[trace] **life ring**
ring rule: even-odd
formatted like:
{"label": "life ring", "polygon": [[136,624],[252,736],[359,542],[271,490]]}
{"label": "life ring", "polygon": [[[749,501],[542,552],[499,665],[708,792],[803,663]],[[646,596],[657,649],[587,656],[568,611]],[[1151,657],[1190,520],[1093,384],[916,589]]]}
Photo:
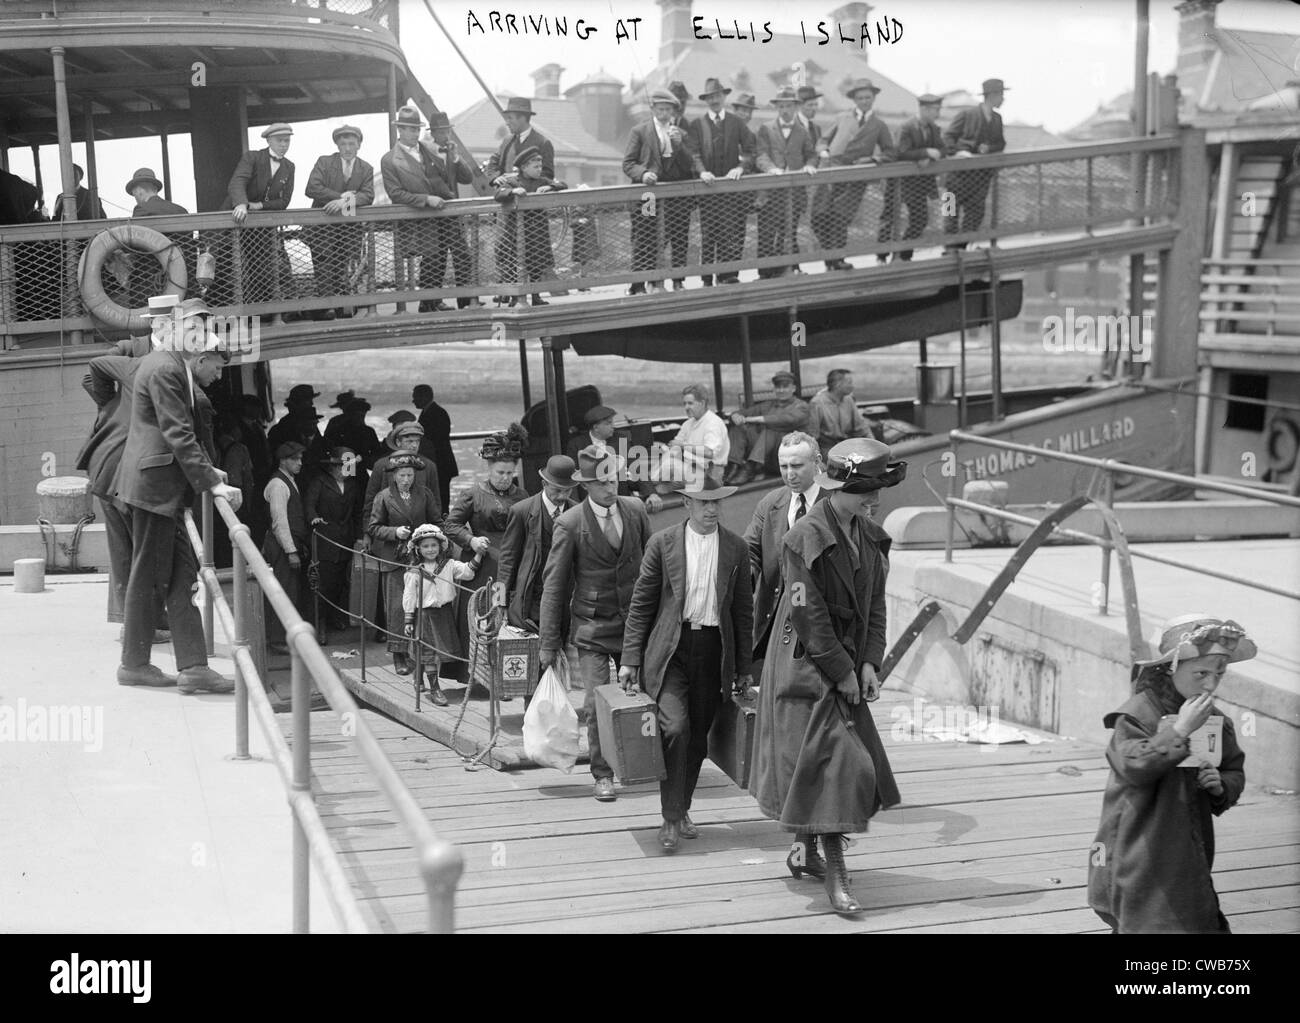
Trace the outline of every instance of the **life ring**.
{"label": "life ring", "polygon": [[181,250],[173,241],[157,231],[139,224],[129,223],[108,228],[96,235],[82,253],[78,274],[82,301],[86,311],[105,324],[137,333],[149,331],[150,322],[146,319],[147,307],[130,309],[114,302],[104,290],[101,275],[105,263],[113,253],[124,248],[136,253],[151,253],[156,256],[165,273],[167,281],[163,294],[174,294],[179,300],[184,298],[188,283],[187,271]]}
{"label": "life ring", "polygon": [[1296,467],[1297,459],[1300,454],[1300,426],[1291,418],[1276,414],[1270,423],[1266,443],[1269,465],[1274,478],[1284,475]]}

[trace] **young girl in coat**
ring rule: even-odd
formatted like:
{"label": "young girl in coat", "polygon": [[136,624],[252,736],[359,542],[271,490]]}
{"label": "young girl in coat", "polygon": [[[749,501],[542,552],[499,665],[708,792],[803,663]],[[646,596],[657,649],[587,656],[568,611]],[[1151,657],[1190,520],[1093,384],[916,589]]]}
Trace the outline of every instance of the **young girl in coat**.
{"label": "young girl in coat", "polygon": [[[1215,850],[1212,818],[1235,805],[1244,787],[1243,756],[1230,721],[1211,702],[1227,664],[1255,657],[1256,647],[1238,624],[1204,614],[1188,614],[1168,621],[1161,630],[1157,658],[1134,662],[1135,695],[1103,720],[1114,732],[1106,755],[1112,769],[1104,796],[1100,827],[1089,858],[1089,904],[1116,933],[1229,933],[1211,878]],[[1222,719],[1218,767],[1213,766],[1196,731],[1217,717]]]}
{"label": "young girl in coat", "polygon": [[[448,702],[439,685],[441,662],[447,658],[463,657],[455,619],[457,592],[454,584],[469,581],[478,569],[483,557],[482,551],[477,551],[468,563],[450,558],[450,542],[438,525],[422,524],[413,533],[407,546],[413,564],[405,572],[402,603],[405,619],[405,634],[421,644],[423,655],[418,659],[412,642],[411,660],[426,671],[431,702],[437,706],[446,706]],[[415,684],[417,692],[422,683],[421,668],[416,667]]]}

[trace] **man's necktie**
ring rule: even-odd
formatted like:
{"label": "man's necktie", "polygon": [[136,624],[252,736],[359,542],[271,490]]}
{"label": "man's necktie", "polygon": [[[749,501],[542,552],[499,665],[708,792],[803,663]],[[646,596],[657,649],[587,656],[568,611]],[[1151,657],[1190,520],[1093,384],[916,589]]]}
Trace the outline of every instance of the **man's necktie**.
{"label": "man's necktie", "polygon": [[607,510],[603,516],[603,531],[605,536],[611,547],[617,550],[620,546],[620,538],[613,517],[612,511]]}
{"label": "man's necktie", "polygon": [[794,521],[796,522],[806,514],[806,497],[802,492],[798,496],[798,505],[794,517]]}
{"label": "man's necktie", "polygon": [[552,523],[556,522],[560,516],[563,509],[557,504],[552,514]]}

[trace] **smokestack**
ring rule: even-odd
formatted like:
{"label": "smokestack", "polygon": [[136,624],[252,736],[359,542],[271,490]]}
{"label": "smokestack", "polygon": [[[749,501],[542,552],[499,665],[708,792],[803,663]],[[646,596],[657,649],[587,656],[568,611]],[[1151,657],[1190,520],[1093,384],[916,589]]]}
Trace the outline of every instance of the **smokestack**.
{"label": "smokestack", "polygon": [[556,63],[549,63],[532,72],[531,76],[534,81],[534,98],[558,98],[560,94],[560,76],[564,69]]}
{"label": "smokestack", "polygon": [[695,41],[692,25],[691,0],[656,0],[662,11],[661,20],[661,36],[659,54],[660,65],[671,63]]}
{"label": "smokestack", "polygon": [[1213,57],[1218,48],[1215,41],[1216,8],[1220,0],[1186,0],[1175,7],[1179,15],[1179,40],[1176,73],[1179,84],[1184,94],[1193,98],[1193,104],[1202,91]]}

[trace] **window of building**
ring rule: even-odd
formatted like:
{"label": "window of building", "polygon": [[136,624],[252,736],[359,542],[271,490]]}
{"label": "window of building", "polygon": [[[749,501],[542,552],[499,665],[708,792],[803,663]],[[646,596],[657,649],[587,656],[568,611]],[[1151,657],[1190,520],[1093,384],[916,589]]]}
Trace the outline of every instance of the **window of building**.
{"label": "window of building", "polygon": [[[1255,432],[1262,432],[1265,424],[1266,407],[1260,404],[1237,402],[1228,400],[1225,416],[1224,427],[1230,429],[1237,429]],[[1267,375],[1250,373],[1228,373],[1228,392],[1230,396],[1250,398],[1260,401],[1267,401],[1269,380]]]}

